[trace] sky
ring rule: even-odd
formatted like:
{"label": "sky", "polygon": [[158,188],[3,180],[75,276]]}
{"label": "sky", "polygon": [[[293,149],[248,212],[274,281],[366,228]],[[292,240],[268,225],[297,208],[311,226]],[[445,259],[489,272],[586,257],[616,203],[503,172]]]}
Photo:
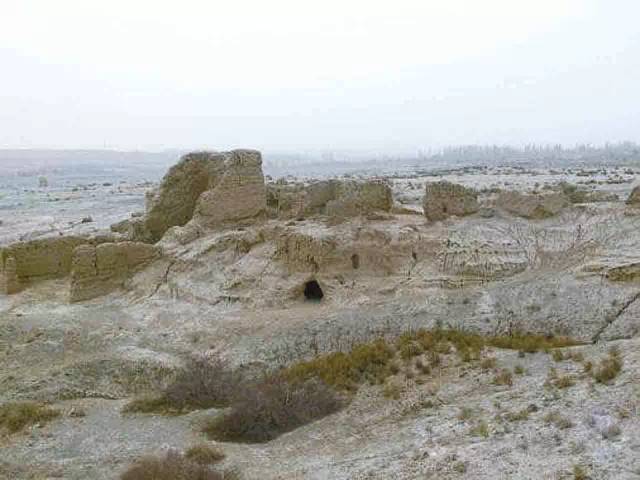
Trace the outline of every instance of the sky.
{"label": "sky", "polygon": [[640,139],[640,3],[636,0],[395,0],[391,1],[329,0],[184,0],[178,1],[114,0],[99,2],[80,0],[0,0],[0,148],[103,148],[141,150],[248,147],[271,151],[343,151],[411,152],[448,145],[471,144],[596,143]]}

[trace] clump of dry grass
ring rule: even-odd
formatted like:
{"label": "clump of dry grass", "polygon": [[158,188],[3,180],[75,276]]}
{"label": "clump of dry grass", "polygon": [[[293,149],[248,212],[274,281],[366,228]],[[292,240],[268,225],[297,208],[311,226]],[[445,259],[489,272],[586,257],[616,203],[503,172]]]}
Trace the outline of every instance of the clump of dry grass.
{"label": "clump of dry grass", "polygon": [[485,357],[480,363],[480,368],[484,370],[491,370],[495,368],[497,363],[497,362],[495,357]]}
{"label": "clump of dry grass", "polygon": [[39,423],[45,423],[59,416],[60,412],[45,405],[34,402],[11,402],[0,406],[0,428],[5,429],[10,433],[15,433],[31,425]]}
{"label": "clump of dry grass", "polygon": [[236,475],[230,472],[220,472],[213,470],[208,466],[193,461],[176,451],[170,450],[163,456],[145,456],[135,461],[120,477],[121,480],[234,480],[238,478]]}
{"label": "clump of dry grass", "polygon": [[[287,368],[286,375],[297,380],[317,377],[327,384],[341,390],[353,391],[364,381],[381,385],[388,376],[397,373],[397,366],[392,360],[397,356],[406,361],[412,358],[426,356],[428,369],[420,357],[415,366],[424,374],[441,364],[441,355],[450,353],[453,348],[460,359],[465,362],[472,362],[481,359],[481,352],[489,347],[520,350],[530,352],[579,344],[569,338],[522,334],[488,337],[457,330],[420,330],[405,333],[392,342],[382,339],[358,345],[348,352],[338,352],[320,356],[308,361],[299,362]],[[482,369],[491,369],[495,367],[495,358],[487,357],[479,363]]]}
{"label": "clump of dry grass", "polygon": [[573,377],[570,375],[561,375],[563,376],[558,376],[554,379],[552,380],[552,384],[557,388],[558,388],[562,389],[571,387],[575,385],[575,381]]}
{"label": "clump of dry grass", "polygon": [[613,346],[609,351],[608,356],[600,361],[597,367],[592,371],[592,375],[596,382],[605,384],[609,383],[618,376],[622,369],[623,363],[619,350]]}
{"label": "clump of dry grass", "polygon": [[311,360],[299,362],[286,369],[285,376],[293,381],[304,381],[315,377],[320,379],[326,384],[342,390],[354,390],[358,384],[367,381],[374,384],[382,384],[386,377],[392,374],[390,366],[395,352],[388,343],[380,339],[368,344],[357,345],[349,353],[339,352],[317,357]]}
{"label": "clump of dry grass", "polygon": [[205,443],[201,443],[190,447],[185,453],[185,458],[201,465],[212,465],[220,462],[225,458],[225,454],[219,449]]}
{"label": "clump of dry grass", "polygon": [[493,379],[492,383],[496,385],[501,385],[512,386],[513,382],[512,374],[508,369],[503,369],[495,375]]}
{"label": "clump of dry grass", "polygon": [[469,431],[470,435],[475,436],[480,436],[484,438],[488,438],[489,436],[489,427],[486,421],[482,420],[481,420],[475,424]]}
{"label": "clump of dry grass", "polygon": [[466,421],[471,419],[475,416],[474,410],[469,407],[465,407],[461,408],[457,416],[458,420],[462,421]]}
{"label": "clump of dry grass", "polygon": [[387,398],[395,400],[399,399],[401,395],[403,390],[401,386],[394,382],[385,382],[383,389],[383,395]]}
{"label": "clump of dry grass", "polygon": [[557,428],[564,429],[572,428],[574,426],[573,422],[569,419],[562,416],[559,412],[554,410],[546,414],[543,419],[546,423],[550,424],[554,424]]}
{"label": "clump of dry grass", "polygon": [[572,471],[574,480],[586,480],[589,478],[585,468],[577,464],[573,466],[573,470]]}
{"label": "clump of dry grass", "polygon": [[508,421],[513,422],[524,421],[528,419],[529,417],[530,411],[526,408],[515,412],[510,412],[506,414],[506,417]]}

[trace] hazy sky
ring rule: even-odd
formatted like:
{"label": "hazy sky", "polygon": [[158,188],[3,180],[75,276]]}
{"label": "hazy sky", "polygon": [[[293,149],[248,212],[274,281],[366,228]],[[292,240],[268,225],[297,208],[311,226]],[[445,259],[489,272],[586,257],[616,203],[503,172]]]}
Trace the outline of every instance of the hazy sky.
{"label": "hazy sky", "polygon": [[391,152],[465,143],[577,143],[640,139],[640,3],[636,0],[385,0],[188,0],[174,1],[152,0],[0,0],[0,147],[160,149],[208,147],[220,149],[241,146],[272,150],[376,149]]}

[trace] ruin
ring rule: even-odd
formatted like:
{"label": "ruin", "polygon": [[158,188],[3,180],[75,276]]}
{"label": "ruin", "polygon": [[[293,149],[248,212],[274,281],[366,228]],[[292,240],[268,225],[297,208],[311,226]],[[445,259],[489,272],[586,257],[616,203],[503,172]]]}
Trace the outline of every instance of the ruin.
{"label": "ruin", "polygon": [[62,237],[51,237],[29,241],[16,243],[0,249],[0,284],[2,291],[8,294],[16,293],[35,282],[68,276],[71,269],[73,253],[74,249],[81,245],[98,244],[109,240],[109,237],[96,237],[92,238],[76,236],[64,236]]}
{"label": "ruin", "polygon": [[71,271],[71,280],[69,298],[71,302],[75,302],[92,299],[104,295],[124,286],[126,281],[136,272],[148,265],[161,256],[161,250],[158,246],[137,242],[122,242],[118,243],[104,243],[96,246],[87,244],[79,246],[73,251],[73,255]]}
{"label": "ruin", "polygon": [[193,232],[201,228],[213,228],[229,222],[235,222],[254,217],[265,211],[266,205],[266,194],[262,169],[262,161],[260,152],[252,150],[235,150],[228,152],[196,152],[185,155],[165,175],[158,189],[147,194],[145,215],[139,218],[129,219],[112,226],[112,230],[126,235],[128,239],[150,243],[158,242],[170,228],[185,226]]}
{"label": "ruin", "polygon": [[497,205],[504,210],[514,215],[529,219],[542,219],[552,217],[561,212],[569,203],[567,197],[562,193],[553,192],[541,194],[530,194],[513,191],[509,191],[498,194]]}
{"label": "ruin", "polygon": [[440,181],[426,184],[423,202],[423,209],[425,217],[432,221],[438,221],[443,220],[451,216],[464,216],[476,213],[479,209],[477,194],[474,190],[460,185],[445,181]]}
{"label": "ruin", "polygon": [[268,203],[273,215],[278,218],[300,218],[318,215],[326,215],[331,217],[346,218],[369,214],[376,211],[389,212],[393,206],[393,200],[390,186],[387,181],[377,179],[364,181],[331,179],[313,182],[308,185],[276,183],[267,186]]}

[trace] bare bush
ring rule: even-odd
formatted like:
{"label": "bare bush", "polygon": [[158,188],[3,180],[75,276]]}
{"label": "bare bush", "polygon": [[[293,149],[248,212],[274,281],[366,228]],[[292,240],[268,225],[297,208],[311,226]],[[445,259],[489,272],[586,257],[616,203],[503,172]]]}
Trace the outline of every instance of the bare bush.
{"label": "bare bush", "polygon": [[192,410],[228,406],[234,388],[239,381],[239,375],[231,370],[224,361],[201,355],[191,357],[186,364],[178,373],[173,382],[169,384],[159,396],[135,399],[125,407],[124,412],[135,412],[148,413],[152,412],[167,413],[180,413]]}
{"label": "bare bush", "polygon": [[254,443],[268,441],[280,435],[337,411],[341,406],[342,402],[332,389],[320,381],[293,382],[280,375],[266,376],[261,382],[246,382],[238,388],[232,400],[232,408],[230,412],[214,419],[205,426],[204,431],[216,440]]}
{"label": "bare bush", "polygon": [[220,472],[215,471],[204,465],[202,465],[190,460],[175,450],[170,450],[163,457],[151,456],[146,456],[139,459],[132,464],[121,476],[121,480],[231,480],[234,476]]}

